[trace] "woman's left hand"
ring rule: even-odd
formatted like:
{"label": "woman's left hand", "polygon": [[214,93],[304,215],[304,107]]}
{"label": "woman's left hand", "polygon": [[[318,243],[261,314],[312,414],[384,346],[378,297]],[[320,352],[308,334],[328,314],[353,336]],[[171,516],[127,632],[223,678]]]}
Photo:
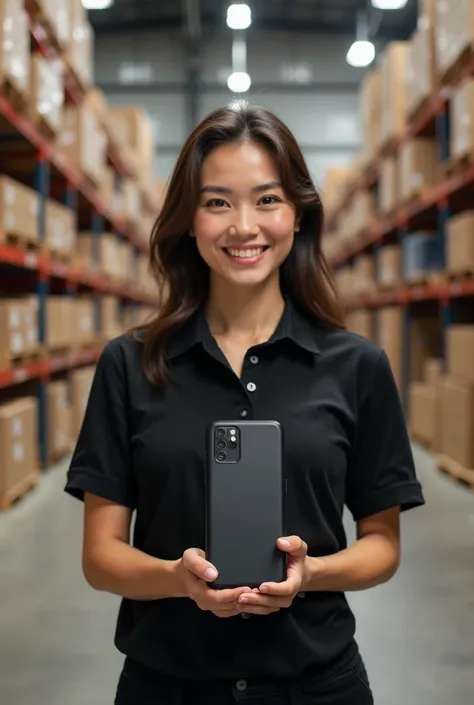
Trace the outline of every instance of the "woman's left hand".
{"label": "woman's left hand", "polygon": [[281,551],[287,553],[287,579],[279,583],[265,583],[250,592],[243,593],[240,597],[237,606],[239,612],[261,615],[266,615],[278,611],[283,608],[288,608],[292,603],[295,596],[301,591],[304,579],[307,545],[302,539],[296,536],[292,536],[278,539],[277,546]]}

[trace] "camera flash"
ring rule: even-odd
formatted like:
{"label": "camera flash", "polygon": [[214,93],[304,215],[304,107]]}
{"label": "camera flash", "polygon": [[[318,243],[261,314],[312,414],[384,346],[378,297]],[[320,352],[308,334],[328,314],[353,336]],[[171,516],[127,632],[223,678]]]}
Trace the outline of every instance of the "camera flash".
{"label": "camera flash", "polygon": [[233,429],[230,429],[230,434],[231,436],[235,436],[236,432],[235,429],[231,428]]}

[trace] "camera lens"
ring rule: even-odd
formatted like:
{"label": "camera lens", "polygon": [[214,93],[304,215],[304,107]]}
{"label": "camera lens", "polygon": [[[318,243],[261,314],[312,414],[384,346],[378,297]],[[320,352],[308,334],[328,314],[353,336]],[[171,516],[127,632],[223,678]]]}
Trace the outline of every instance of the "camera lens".
{"label": "camera lens", "polygon": [[218,461],[225,461],[226,457],[227,457],[225,452],[221,451],[217,453],[216,457]]}
{"label": "camera lens", "polygon": [[218,440],[216,444],[217,448],[222,449],[226,447],[226,443],[225,440]]}
{"label": "camera lens", "polygon": [[218,428],[216,432],[216,434],[218,437],[222,437],[226,435],[226,432],[224,428]]}

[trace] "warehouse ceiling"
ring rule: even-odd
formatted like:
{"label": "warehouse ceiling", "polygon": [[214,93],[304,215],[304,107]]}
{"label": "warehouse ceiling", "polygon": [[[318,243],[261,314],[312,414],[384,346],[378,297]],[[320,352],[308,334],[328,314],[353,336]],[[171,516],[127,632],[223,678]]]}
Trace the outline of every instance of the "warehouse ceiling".
{"label": "warehouse ceiling", "polygon": [[[355,32],[358,11],[369,8],[371,35],[388,40],[408,38],[416,26],[417,0],[409,0],[406,7],[400,10],[383,12],[370,9],[371,5],[370,0],[245,0],[251,6],[253,18],[252,28],[297,31],[308,31],[347,35]],[[213,28],[226,27],[225,18],[229,0],[115,0],[115,4],[107,10],[90,12],[90,19],[98,33],[112,33],[143,29],[169,29],[183,26],[183,18],[188,14],[199,18],[203,28],[209,27]]]}

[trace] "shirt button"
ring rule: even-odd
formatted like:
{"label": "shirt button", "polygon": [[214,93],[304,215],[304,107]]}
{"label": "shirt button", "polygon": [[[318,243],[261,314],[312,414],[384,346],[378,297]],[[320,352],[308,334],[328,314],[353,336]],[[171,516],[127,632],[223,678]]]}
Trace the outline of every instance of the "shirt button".
{"label": "shirt button", "polygon": [[250,361],[252,364],[256,364],[260,361],[259,360],[258,356],[254,356],[256,355],[250,357]]}
{"label": "shirt button", "polygon": [[248,613],[242,613],[241,615],[242,619],[249,619],[251,615]]}
{"label": "shirt button", "polygon": [[303,599],[305,598],[305,593],[303,592],[299,592],[297,595],[298,598]]}
{"label": "shirt button", "polygon": [[256,389],[256,384],[252,382],[249,382],[247,385],[247,390],[250,392],[254,392]]}
{"label": "shirt button", "polygon": [[241,679],[236,682],[236,687],[238,691],[245,691],[247,688],[247,681],[243,679]]}
{"label": "shirt button", "polygon": [[244,410],[241,410],[240,415],[241,418],[244,418],[248,416],[248,411],[246,409],[242,409]]}

